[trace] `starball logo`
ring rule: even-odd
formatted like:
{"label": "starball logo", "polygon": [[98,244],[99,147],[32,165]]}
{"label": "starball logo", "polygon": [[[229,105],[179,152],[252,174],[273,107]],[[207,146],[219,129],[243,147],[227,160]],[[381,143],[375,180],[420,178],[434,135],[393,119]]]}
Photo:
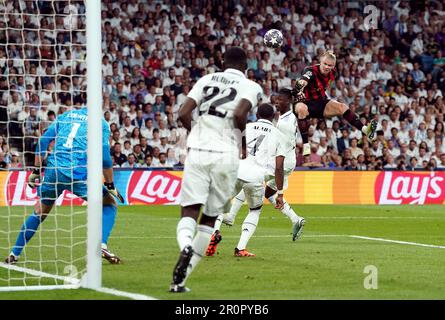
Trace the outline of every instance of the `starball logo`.
{"label": "starball logo", "polygon": [[375,188],[375,201],[379,204],[442,204],[445,199],[445,174],[441,173],[417,173],[395,172],[381,172],[376,179]]}

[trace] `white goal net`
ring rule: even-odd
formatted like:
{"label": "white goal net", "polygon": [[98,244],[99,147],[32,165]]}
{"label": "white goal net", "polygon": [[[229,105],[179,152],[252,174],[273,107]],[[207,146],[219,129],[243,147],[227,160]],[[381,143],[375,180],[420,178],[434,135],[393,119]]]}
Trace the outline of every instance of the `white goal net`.
{"label": "white goal net", "polygon": [[[36,0],[0,0],[0,197],[0,291],[12,290],[52,288],[67,288],[78,287],[87,267],[87,208],[83,200],[66,191],[56,199],[55,205],[45,221],[40,224],[37,231],[23,249],[17,249],[17,238],[29,231],[29,226],[24,230],[20,229],[34,212],[34,205],[39,203],[37,189],[28,186],[27,179],[34,168],[35,149],[40,137],[54,120],[65,112],[85,104],[87,86],[86,72],[87,68],[86,59],[86,1]],[[13,264],[4,263],[12,250],[20,252],[17,263]],[[45,173],[44,165],[41,169]]]}

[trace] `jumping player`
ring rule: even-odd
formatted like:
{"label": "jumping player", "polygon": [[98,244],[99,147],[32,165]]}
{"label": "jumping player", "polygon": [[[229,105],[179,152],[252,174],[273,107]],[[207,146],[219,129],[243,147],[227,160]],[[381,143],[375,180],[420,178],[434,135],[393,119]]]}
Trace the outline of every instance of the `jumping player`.
{"label": "jumping player", "polygon": [[294,106],[294,111],[298,120],[298,125],[303,141],[303,155],[310,155],[310,146],[308,142],[308,138],[309,122],[310,118],[330,118],[336,116],[341,116],[349,122],[353,126],[362,131],[367,138],[371,141],[374,139],[377,123],[373,118],[368,125],[364,125],[356,114],[352,112],[346,104],[327,98],[325,90],[335,81],[335,73],[336,55],[331,51],[327,51],[320,56],[320,64],[309,66],[305,68],[300,79],[298,79],[293,93],[296,98],[297,102]]}

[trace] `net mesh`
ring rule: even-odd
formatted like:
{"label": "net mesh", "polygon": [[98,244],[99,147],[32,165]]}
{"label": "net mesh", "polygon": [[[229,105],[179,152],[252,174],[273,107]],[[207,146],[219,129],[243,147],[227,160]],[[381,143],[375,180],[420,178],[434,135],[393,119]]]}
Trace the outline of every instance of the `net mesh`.
{"label": "net mesh", "polygon": [[[0,138],[1,142],[0,161],[0,263],[6,258],[14,245],[21,226],[33,212],[34,206],[38,202],[37,191],[27,186],[27,178],[34,165],[35,148],[39,138],[56,118],[68,110],[84,104],[86,96],[86,32],[85,5],[84,1],[34,0],[18,0],[10,1],[0,0]],[[3,264],[0,270],[0,287],[44,285],[57,285],[67,283],[63,276],[78,278],[86,271],[86,207],[80,205],[85,203],[68,192],[57,198],[56,204],[48,217],[24,249],[16,266],[24,270],[12,269]]]}

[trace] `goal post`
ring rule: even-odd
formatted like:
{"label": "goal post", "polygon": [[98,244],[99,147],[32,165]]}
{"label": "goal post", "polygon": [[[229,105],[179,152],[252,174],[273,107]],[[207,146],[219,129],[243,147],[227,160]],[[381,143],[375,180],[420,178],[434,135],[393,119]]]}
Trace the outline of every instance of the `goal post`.
{"label": "goal post", "polygon": [[101,287],[101,248],[102,208],[102,146],[102,93],[101,46],[101,5],[100,0],[88,0],[86,3],[86,14],[87,62],[87,68],[88,72],[87,83],[88,129],[88,198],[87,253],[87,272],[85,285],[87,288],[96,289]]}
{"label": "goal post", "polygon": [[[102,134],[101,5],[101,0],[17,0],[13,1],[0,1],[0,155],[7,158],[7,167],[0,171],[0,291],[43,290],[84,288],[99,289],[102,285],[102,264],[101,253],[102,219]],[[48,116],[52,110],[56,117],[79,105],[88,107],[87,158],[87,189],[88,203],[66,191],[57,199],[53,208],[45,221],[40,224],[32,239],[26,245],[21,253],[17,264],[12,265],[4,263],[28,218],[34,214],[34,204],[38,201],[36,190],[27,186],[27,179],[34,164],[35,147],[39,137],[53,120]]]}

